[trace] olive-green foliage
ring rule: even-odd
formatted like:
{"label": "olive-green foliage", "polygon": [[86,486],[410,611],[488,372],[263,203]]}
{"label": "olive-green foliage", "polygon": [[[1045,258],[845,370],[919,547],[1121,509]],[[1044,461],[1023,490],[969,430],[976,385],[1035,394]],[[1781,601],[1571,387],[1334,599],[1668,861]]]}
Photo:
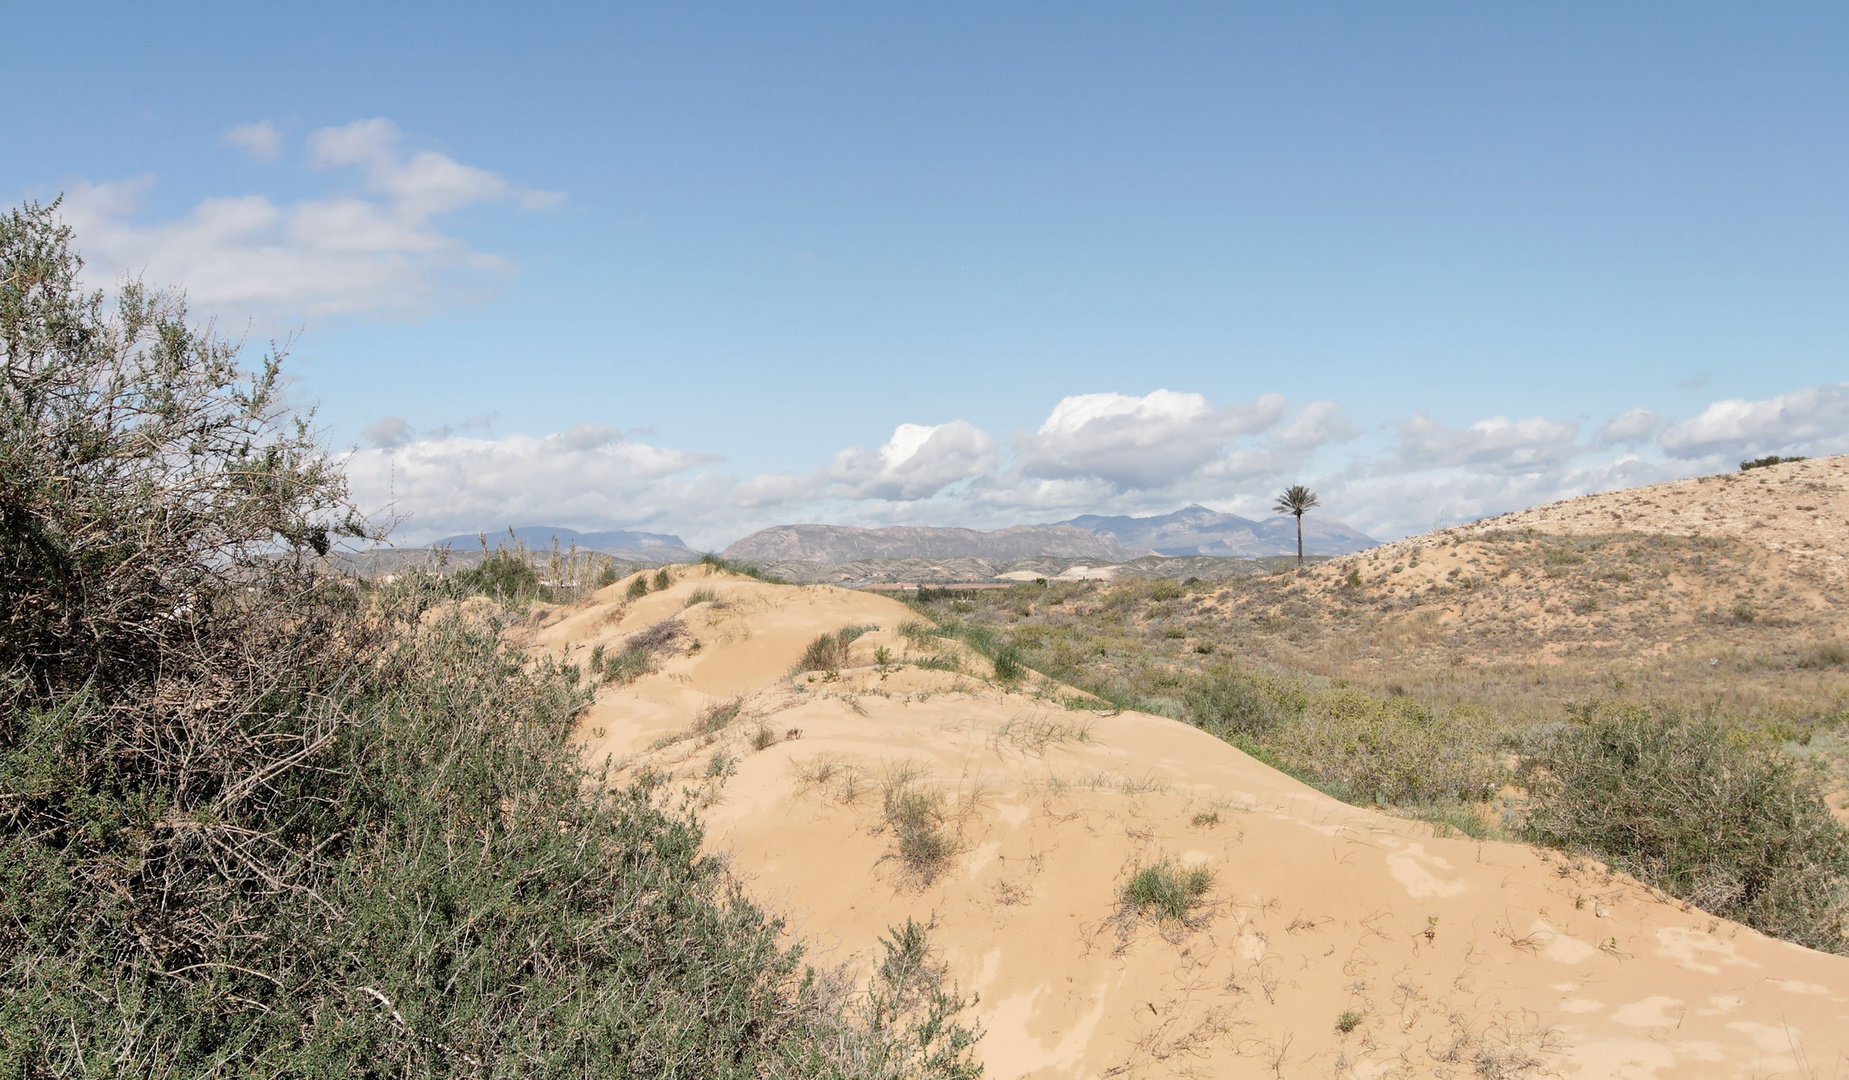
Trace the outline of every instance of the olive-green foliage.
{"label": "olive-green foliage", "polygon": [[1019,643],[1011,636],[1002,634],[986,626],[949,618],[938,622],[932,636],[962,641],[991,662],[996,679],[1003,683],[1012,684],[1024,677],[1028,669],[1025,654]]}
{"label": "olive-green foliage", "polygon": [[647,595],[649,588],[648,578],[646,572],[638,572],[626,590],[626,598],[632,600],[637,599]]}
{"label": "olive-green foliage", "polygon": [[943,986],[945,968],[933,959],[927,936],[932,925],[921,925],[909,917],[902,928],[892,928],[881,940],[883,955],[861,1014],[875,1051],[865,1056],[868,1076],[930,1077],[945,1080],[977,1080],[983,1069],[971,1059],[981,1029],[961,1025],[956,1018],[971,1002]]}
{"label": "olive-green foliage", "polygon": [[883,784],[883,814],[886,825],[893,833],[903,877],[911,884],[921,887],[931,884],[943,870],[956,852],[957,842],[943,794],[914,771],[900,767]]}
{"label": "olive-green foliage", "polygon": [[638,631],[629,637],[621,650],[604,658],[602,674],[607,681],[625,685],[654,670],[659,656],[668,651],[686,634],[685,624],[678,618],[668,618]]}
{"label": "olive-green foliage", "polygon": [[1184,697],[1186,719],[1349,801],[1413,807],[1476,802],[1490,797],[1506,777],[1498,759],[1498,734],[1491,719],[1465,706],[1438,711],[1405,696],[1387,696],[1345,686],[1310,687],[1301,681],[1222,669],[1206,673],[1188,687]]}
{"label": "olive-green foliage", "polygon": [[1542,735],[1524,758],[1523,778],[1530,794],[1524,829],[1537,842],[1595,854],[1618,868],[1713,913],[1740,921],[1775,936],[1833,952],[1849,952],[1849,832],[1831,817],[1816,776],[1806,764],[1774,745],[1748,737],[1713,719],[1626,703],[1583,706],[1571,722]]}
{"label": "olive-green foliage", "polygon": [[1739,465],[1741,471],[1748,471],[1753,469],[1767,467],[1785,463],[1793,463],[1808,460],[1803,456],[1787,456],[1770,455],[1759,458],[1743,461]]}
{"label": "olive-green foliage", "polygon": [[1204,899],[1214,880],[1211,870],[1204,867],[1183,867],[1168,861],[1139,868],[1120,891],[1120,902],[1134,913],[1161,920],[1183,921],[1188,919]]}
{"label": "olive-green foliage", "polygon": [[0,1077],[892,1076],[891,1043],[959,1047],[913,1075],[968,1076],[966,1033],[945,1008],[920,1007],[874,1027],[839,979],[813,974],[701,847],[698,824],[666,808],[653,781],[611,791],[585,772],[569,736],[587,692],[575,668],[535,666],[503,644],[497,625],[442,612],[454,588],[416,572],[371,593],[328,577],[307,561],[335,532],[367,532],[347,513],[341,477],[303,431],[274,424],[274,363],[245,380],[226,347],[193,333],[178,312],[129,287],[115,323],[76,291],[68,241],[45,211],[0,217],[0,559],[10,620],[0,684]]}
{"label": "olive-green foliage", "polygon": [[760,581],[772,584],[786,584],[782,578],[766,572],[757,566],[733,561],[712,553],[703,554],[698,564],[714,569],[726,571],[750,577]]}
{"label": "olive-green foliage", "polygon": [[849,651],[852,643],[874,627],[868,626],[848,626],[833,632],[819,635],[809,643],[793,670],[792,674],[800,674],[811,671],[837,671],[846,666],[849,659]]}
{"label": "olive-green foliage", "polygon": [[498,547],[475,567],[454,574],[454,586],[466,595],[481,595],[512,603],[523,602],[540,597],[543,593],[538,572],[520,552],[506,547]]}
{"label": "olive-green foliage", "polygon": [[652,580],[652,586],[657,592],[671,587],[673,583],[673,578],[670,571],[665,567],[658,569]]}

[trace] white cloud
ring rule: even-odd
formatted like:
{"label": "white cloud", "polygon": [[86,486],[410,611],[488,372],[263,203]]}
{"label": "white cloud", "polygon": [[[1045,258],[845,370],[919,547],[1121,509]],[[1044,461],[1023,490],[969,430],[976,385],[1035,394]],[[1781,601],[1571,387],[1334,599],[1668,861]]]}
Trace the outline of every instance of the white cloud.
{"label": "white cloud", "polygon": [[[401,133],[387,120],[370,120],[315,132],[309,136],[310,159],[320,168],[363,167],[366,192],[281,203],[257,194],[205,199],[181,218],[152,224],[136,220],[152,178],[72,186],[62,207],[66,222],[74,229],[93,285],[111,285],[124,276],[139,276],[152,285],[183,284],[190,302],[210,312],[285,324],[310,314],[405,314],[438,301],[477,295],[512,273],[505,259],[476,251],[438,226],[437,216],[475,203],[502,202],[532,207],[555,203],[557,196],[516,187],[495,174],[428,151],[407,156],[400,151]],[[256,125],[240,125],[225,138],[254,152],[272,144]]]}
{"label": "white cloud", "polygon": [[1667,426],[1662,417],[1652,409],[1637,407],[1607,421],[1598,428],[1596,434],[1601,442],[1610,445],[1637,443],[1651,438]]}
{"label": "white cloud", "polygon": [[1214,410],[1203,395],[1160,389],[1139,397],[1110,392],[1064,397],[1035,432],[1016,440],[1022,470],[1026,475],[1046,479],[1096,478],[1121,491],[1157,488],[1179,481],[1220,455],[1232,439],[1273,427],[1285,413],[1285,398],[1272,393],[1241,405]]}
{"label": "white cloud", "polygon": [[933,496],[951,484],[983,474],[996,464],[996,445],[993,437],[961,419],[937,426],[899,424],[890,440],[875,452],[856,447],[838,453],[828,472],[838,485],[837,492],[847,497],[895,500],[915,500]]}
{"label": "white cloud", "polygon": [[1781,451],[1836,453],[1849,449],[1849,381],[1800,390],[1757,401],[1730,399],[1711,403],[1695,418],[1667,429],[1658,441],[1665,452],[1674,458],[1741,457]]}
{"label": "white cloud", "polygon": [[278,131],[268,119],[259,122],[238,124],[225,131],[220,138],[223,143],[240,149],[253,159],[265,161],[275,160],[281,153],[282,140]]}
{"label": "white cloud", "polygon": [[[543,436],[516,434],[494,439],[451,436],[357,449],[349,455],[346,468],[355,498],[366,512],[411,519],[405,535],[419,539],[485,528],[495,531],[508,524],[640,523],[670,511],[683,511],[699,491],[682,480],[682,474],[719,458],[629,442],[611,428],[581,424],[566,432]],[[388,425],[385,435],[399,434],[400,429]]]}
{"label": "white cloud", "polygon": [[1400,472],[1440,468],[1463,468],[1478,472],[1521,473],[1557,468],[1581,451],[1575,444],[1579,424],[1572,421],[1556,421],[1535,417],[1512,421],[1502,416],[1489,417],[1462,428],[1449,427],[1423,413],[1416,413],[1399,428],[1396,456],[1378,466],[1381,472]]}
{"label": "white cloud", "polygon": [[541,522],[584,528],[641,527],[678,533],[697,546],[718,547],[764,525],[806,520],[874,526],[906,523],[987,527],[1065,519],[1083,513],[1160,513],[1197,501],[1254,517],[1268,516],[1273,495],[1289,482],[1306,482],[1323,497],[1320,512],[1386,539],[1592,492],[1658,482],[1730,465],[1720,452],[1849,450],[1849,384],[1837,384],[1754,402],[1719,402],[1650,443],[1664,421],[1644,408],[1614,417],[1583,442],[1577,423],[1540,417],[1491,417],[1457,428],[1415,413],[1385,443],[1360,449],[1340,468],[1317,467],[1317,451],[1355,439],[1359,430],[1335,403],[1314,400],[1293,411],[1273,394],[1218,410],[1199,394],[1085,395],[1061,400],[1036,431],[1019,439],[1014,460],[986,433],[964,421],[900,424],[877,450],[851,446],[812,472],[737,476],[723,470],[714,456],[629,442],[613,429],[591,423],[546,436],[459,437],[445,427],[417,435],[398,417],[384,417],[364,433],[372,445],[351,457],[355,490],[371,507],[391,503],[414,518],[407,540]]}

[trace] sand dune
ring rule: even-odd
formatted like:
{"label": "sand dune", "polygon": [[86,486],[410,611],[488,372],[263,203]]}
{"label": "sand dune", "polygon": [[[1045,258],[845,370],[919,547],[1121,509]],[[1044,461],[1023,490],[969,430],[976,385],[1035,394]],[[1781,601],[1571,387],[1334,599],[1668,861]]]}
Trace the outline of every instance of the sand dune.
{"label": "sand dune", "polygon": [[[617,780],[644,765],[672,771],[703,803],[709,845],[829,963],[865,961],[883,930],[910,917],[928,921],[955,983],[980,997],[981,1053],[990,1077],[1347,1076],[1819,1077],[1849,1075],[1849,960],[1784,944],[1664,898],[1630,880],[1519,845],[1433,836],[1431,827],[1333,801],[1190,726],[1154,716],[1065,708],[1058,686],[997,687],[979,657],[960,657],[970,674],[912,666],[929,655],[899,631],[913,615],[896,601],[824,586],[782,587],[687,567],[671,588],[626,603],[622,581],[583,606],[554,612],[533,633],[533,647],[578,660],[672,617],[686,630],[657,672],[601,693],[580,728],[587,753],[612,762]],[[1118,892],[1137,868],[1165,861],[1212,871],[1207,901],[1188,922],[1156,923],[1124,910]],[[883,808],[889,791],[913,791],[935,806],[954,851],[934,877],[904,859]],[[787,673],[814,636],[848,626],[868,626],[839,675]],[[693,731],[704,713],[736,697],[737,717],[705,735]],[[687,606],[698,588],[717,597]]]}

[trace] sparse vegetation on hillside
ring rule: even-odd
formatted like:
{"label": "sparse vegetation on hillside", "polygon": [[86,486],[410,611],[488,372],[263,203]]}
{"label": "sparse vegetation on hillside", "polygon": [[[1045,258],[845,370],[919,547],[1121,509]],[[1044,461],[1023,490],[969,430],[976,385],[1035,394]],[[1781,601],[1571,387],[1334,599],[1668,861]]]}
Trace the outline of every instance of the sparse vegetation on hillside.
{"label": "sparse vegetation on hillside", "polygon": [[0,1076],[355,1076],[972,1077],[971,1030],[957,1019],[963,1003],[914,971],[898,986],[883,968],[861,994],[837,974],[815,971],[700,847],[699,824],[674,810],[659,780],[606,790],[584,771],[568,734],[588,695],[578,668],[532,663],[506,646],[495,621],[453,604],[456,586],[413,571],[378,591],[328,574],[322,558],[337,535],[368,532],[347,510],[341,478],[304,428],[288,424],[275,404],[276,360],[245,374],[230,347],[190,328],[177,300],[126,287],[115,314],[75,288],[77,263],[49,208],[0,216],[0,584],[8,626],[0,645]]}
{"label": "sparse vegetation on hillside", "polygon": [[[1733,541],[1657,536],[1586,537],[1492,534],[1461,543],[1353,556],[1344,567],[1209,583],[1052,584],[967,595],[953,611],[948,597],[928,596],[914,606],[946,636],[1016,652],[1020,663],[1113,704],[1185,719],[1346,801],[1384,805],[1470,836],[1525,834],[1568,849],[1594,852],[1664,889],[1793,940],[1828,944],[1849,871],[1838,862],[1823,767],[1803,767],[1785,748],[1845,727],[1849,696],[1831,609],[1789,602],[1758,554]],[[1692,718],[1659,771],[1595,769],[1562,720],[1589,701],[1630,716],[1642,701]],[[1683,770],[1708,793],[1728,789],[1743,806],[1750,763],[1758,804],[1777,801],[1783,815],[1759,811],[1757,827],[1731,828],[1737,842],[1705,848],[1698,866],[1686,845],[1667,856],[1642,841],[1575,827],[1565,808],[1619,820],[1658,797],[1636,828],[1663,821],[1718,830],[1717,803],[1667,782],[1665,770]],[[1577,747],[1581,767],[1554,772],[1534,764]],[[1523,776],[1541,795],[1504,797],[1500,791]],[[1753,900],[1726,901],[1728,873]],[[1704,757],[1688,749],[1702,739],[1725,742]]]}

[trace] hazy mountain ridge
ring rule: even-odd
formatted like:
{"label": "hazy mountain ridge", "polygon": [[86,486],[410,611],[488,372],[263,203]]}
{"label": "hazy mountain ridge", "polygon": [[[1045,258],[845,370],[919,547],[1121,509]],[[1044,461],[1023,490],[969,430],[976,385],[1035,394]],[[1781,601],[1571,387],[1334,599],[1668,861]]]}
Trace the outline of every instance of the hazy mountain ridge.
{"label": "hazy mountain ridge", "polygon": [[431,542],[427,548],[447,547],[459,553],[481,550],[484,536],[489,549],[523,544],[534,551],[551,549],[555,539],[561,548],[575,547],[581,551],[594,551],[659,562],[695,562],[701,554],[687,546],[678,535],[625,530],[613,530],[583,533],[568,528],[552,526],[522,526],[497,533],[475,534],[460,534]]}
{"label": "hazy mountain ridge", "polygon": [[[1075,526],[1130,546],[1144,548],[1169,556],[1194,555],[1249,558],[1296,553],[1296,522],[1292,517],[1281,516],[1259,521],[1192,505],[1174,513],[1145,517],[1082,515],[1059,524]],[[1310,514],[1302,520],[1305,555],[1347,555],[1376,545],[1380,542],[1338,520]]]}
{"label": "hazy mountain ridge", "polygon": [[793,562],[835,564],[874,559],[935,559],[964,557],[1009,560],[1038,557],[1093,559],[1116,564],[1150,554],[1147,549],[1132,548],[1084,529],[1069,525],[1017,526],[986,532],[961,528],[898,526],[878,529],[806,524],[774,527],[758,531],[728,546],[721,554],[727,559],[766,564]]}

